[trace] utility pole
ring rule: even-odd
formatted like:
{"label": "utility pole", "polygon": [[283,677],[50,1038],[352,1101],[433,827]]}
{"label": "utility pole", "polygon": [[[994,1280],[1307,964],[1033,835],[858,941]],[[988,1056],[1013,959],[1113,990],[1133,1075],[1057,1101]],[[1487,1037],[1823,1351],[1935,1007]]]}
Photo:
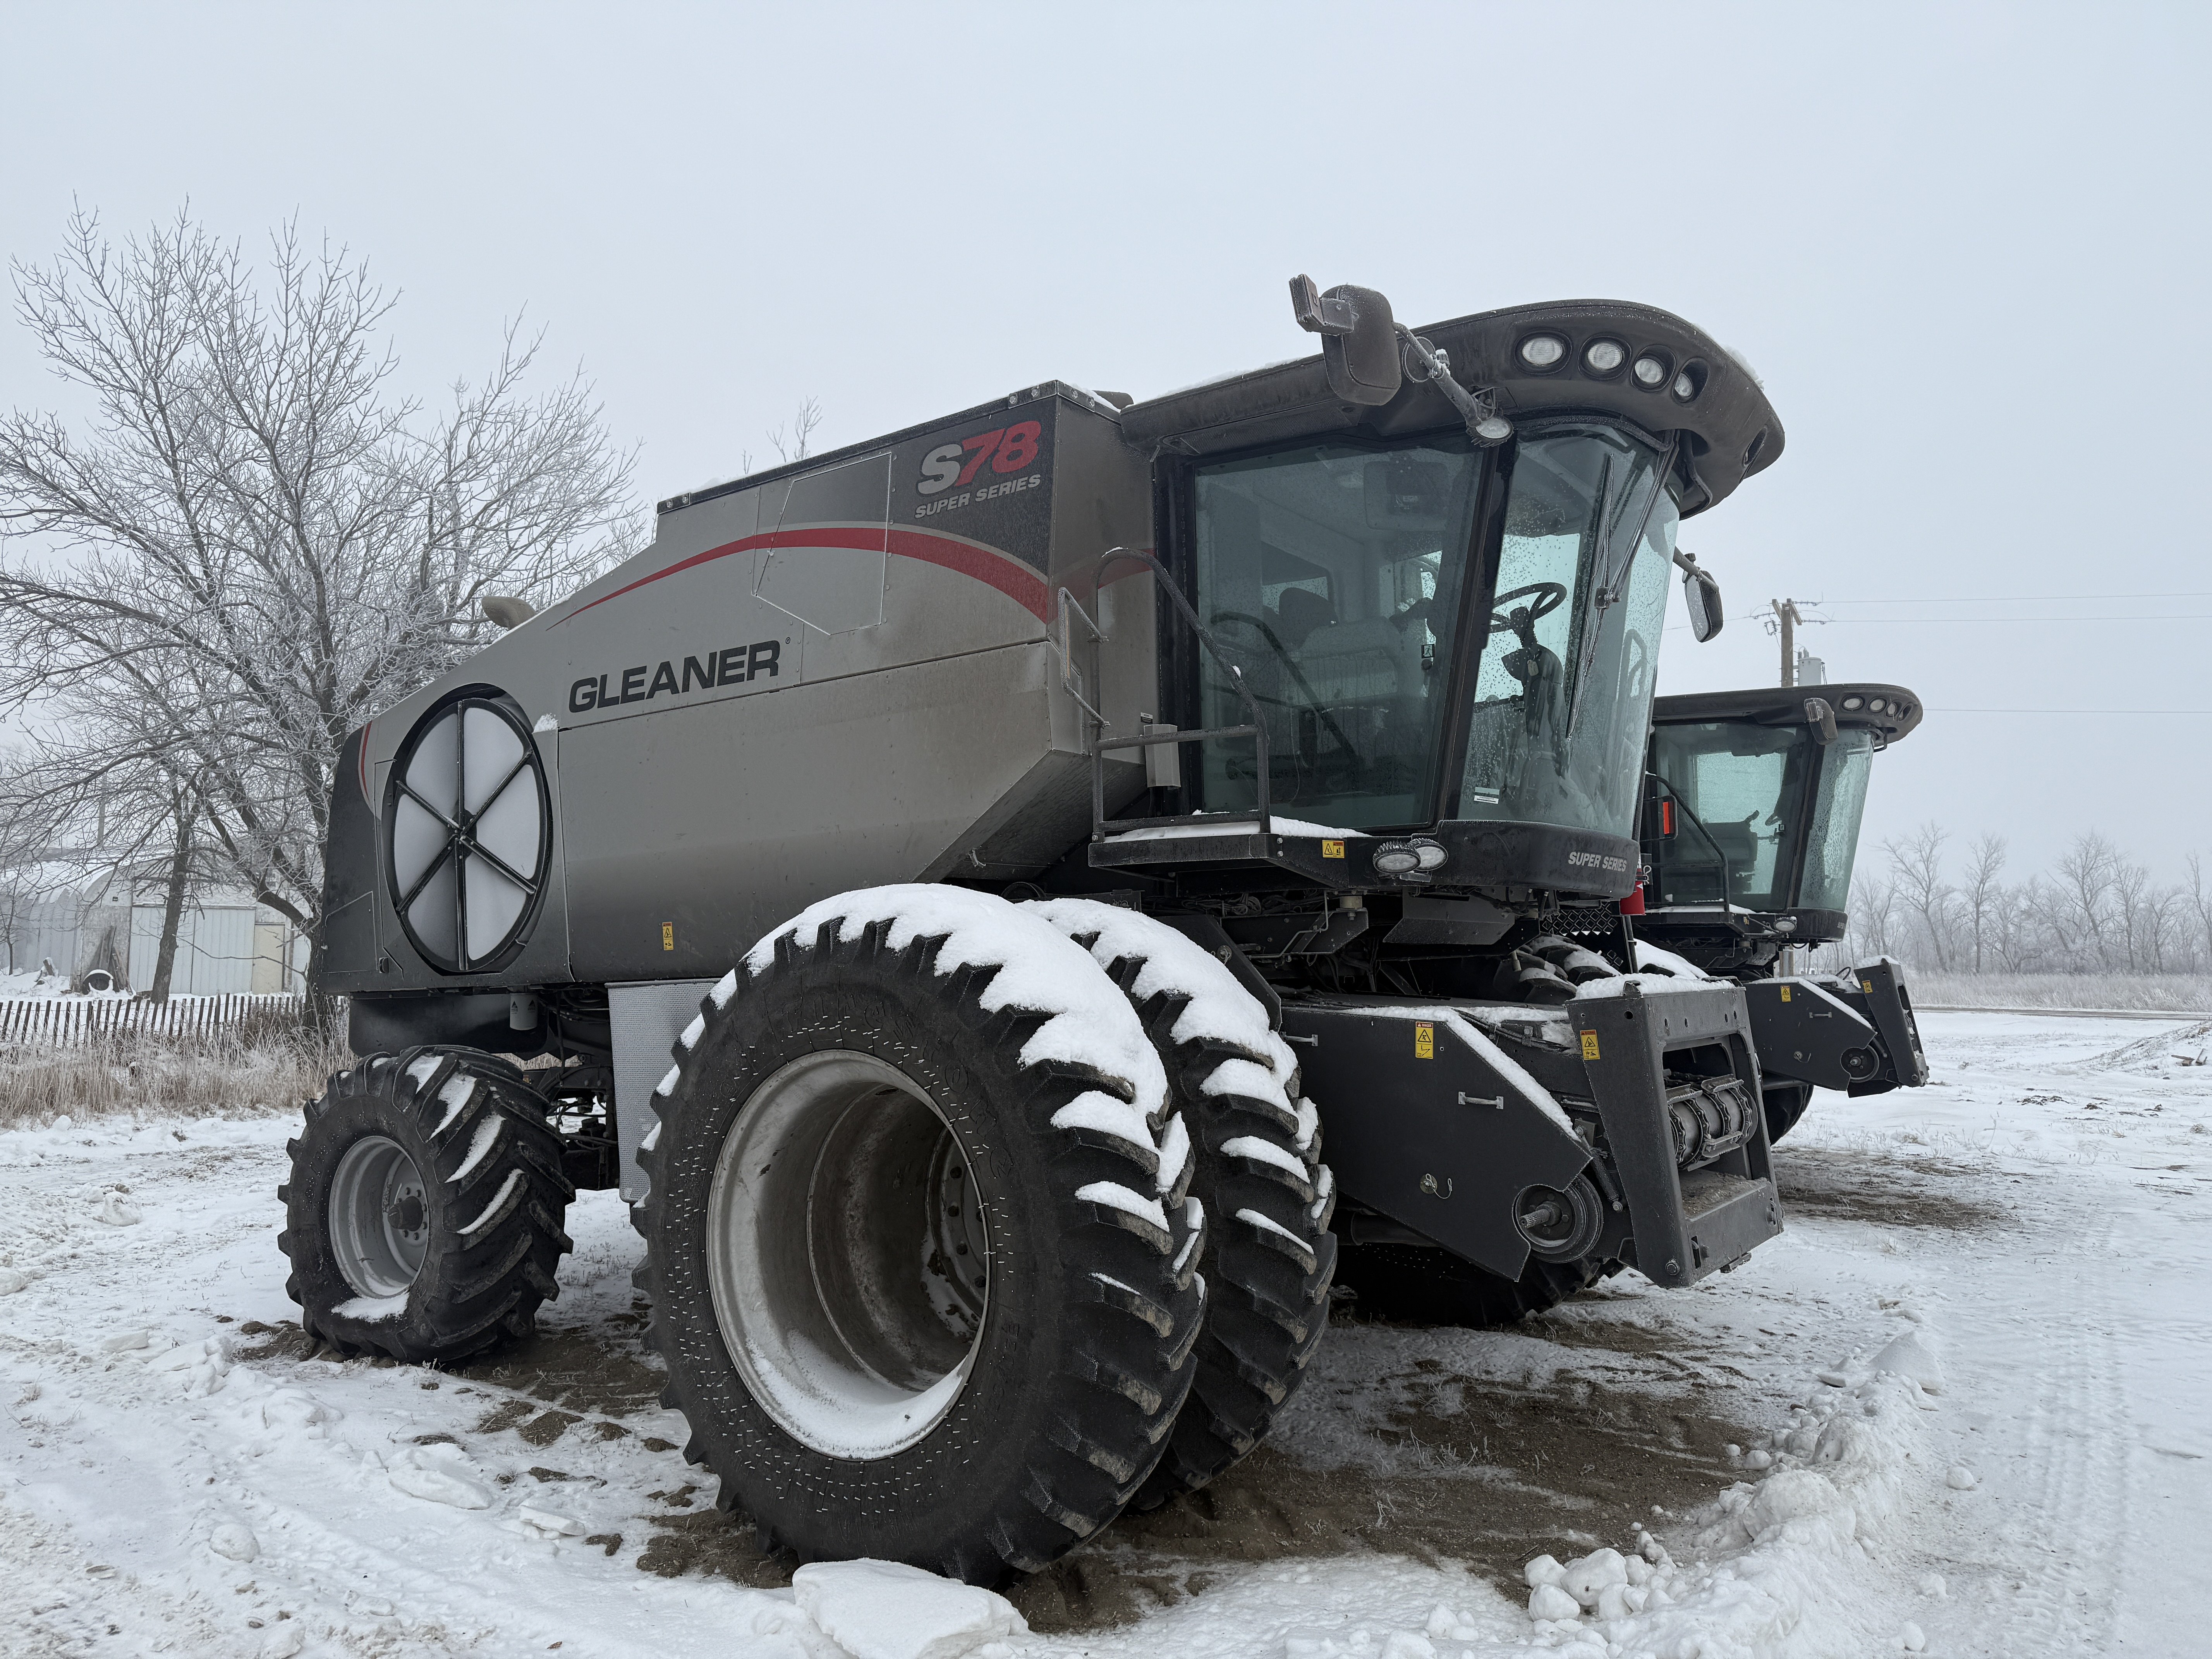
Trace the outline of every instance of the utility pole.
{"label": "utility pole", "polygon": [[1781,687],[1790,688],[1796,684],[1796,655],[1794,645],[1794,628],[1805,622],[1793,600],[1786,598],[1770,602],[1776,620],[1781,649]]}

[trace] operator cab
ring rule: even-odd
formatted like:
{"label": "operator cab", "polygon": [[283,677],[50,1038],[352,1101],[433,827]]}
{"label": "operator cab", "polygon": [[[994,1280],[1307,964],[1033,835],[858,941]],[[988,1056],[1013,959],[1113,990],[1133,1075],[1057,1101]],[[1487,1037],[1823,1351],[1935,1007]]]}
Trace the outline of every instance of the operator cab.
{"label": "operator cab", "polygon": [[1546,892],[1613,901],[1634,890],[1642,757],[1671,574],[1680,568],[1698,637],[1719,631],[1718,587],[1676,544],[1680,521],[1714,505],[1781,453],[1781,425],[1756,381],[1738,361],[1682,320],[1651,308],[1597,301],[1521,307],[1412,331],[1395,325],[1382,295],[1348,287],[1318,295],[1301,278],[1292,292],[1300,323],[1323,336],[1324,354],[1130,407],[1122,435],[1153,454],[1159,573],[1173,588],[1163,607],[1161,724],[1194,736],[1149,766],[1150,790],[1113,819],[1102,813],[1089,860],[1097,868],[1264,862],[1340,892]]}
{"label": "operator cab", "polygon": [[1923,711],[1915,693],[1894,685],[1857,684],[1739,691],[1659,698],[1654,707],[1642,830],[1644,860],[1650,870],[1643,933],[1685,947],[1715,968],[1765,965],[1783,945],[1814,945],[1840,939],[1873,755],[1917,728]]}
{"label": "operator cab", "polygon": [[[1409,441],[1337,440],[1191,469],[1196,605],[1224,653],[1201,659],[1201,721],[1211,728],[1237,722],[1243,683],[1268,728],[1273,809],[1293,819],[1372,833],[1428,830],[1441,821],[1546,823],[1620,838],[1632,832],[1638,743],[1649,707],[1679,509],[1665,477],[1665,446],[1627,426],[1570,418],[1525,428],[1508,447],[1486,450],[1450,432]],[[1206,810],[1245,811],[1256,805],[1255,758],[1225,744],[1208,747],[1197,793]],[[1504,502],[1494,554],[1481,545],[1477,513],[1487,493]]]}

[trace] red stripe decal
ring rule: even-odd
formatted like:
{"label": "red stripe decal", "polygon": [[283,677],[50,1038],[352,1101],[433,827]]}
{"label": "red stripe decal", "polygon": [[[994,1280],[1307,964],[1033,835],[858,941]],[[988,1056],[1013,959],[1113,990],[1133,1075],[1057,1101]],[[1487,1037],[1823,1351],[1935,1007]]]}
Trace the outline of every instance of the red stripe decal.
{"label": "red stripe decal", "polygon": [[895,556],[934,564],[963,574],[998,589],[1042,621],[1049,620],[1050,596],[1045,581],[1033,568],[981,546],[930,534],[893,528],[890,532],[890,552]]}
{"label": "red stripe decal", "polygon": [[[1049,617],[1049,592],[1042,578],[1030,567],[981,545],[924,532],[894,528],[888,530],[889,553],[956,571],[992,586],[1044,621]],[[737,554],[779,546],[872,548],[884,532],[858,526],[809,529],[799,528],[762,533],[702,551],[605,595],[562,619],[567,622],[599,605],[679,572]]]}

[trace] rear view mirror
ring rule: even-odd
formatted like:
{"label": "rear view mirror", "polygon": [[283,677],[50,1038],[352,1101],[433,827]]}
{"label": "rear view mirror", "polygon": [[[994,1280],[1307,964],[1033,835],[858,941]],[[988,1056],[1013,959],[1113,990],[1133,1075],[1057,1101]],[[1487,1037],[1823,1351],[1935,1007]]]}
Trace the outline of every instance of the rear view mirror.
{"label": "rear view mirror", "polygon": [[1684,572],[1683,581],[1686,606],[1694,638],[1700,643],[1707,642],[1720,633],[1725,620],[1720,588],[1717,579],[1697,564],[1693,556],[1677,550],[1673,560]]}
{"label": "rear view mirror", "polygon": [[1813,729],[1816,742],[1824,746],[1835,741],[1838,733],[1833,709],[1824,699],[1815,697],[1804,700],[1804,713],[1807,722]]}
{"label": "rear view mirror", "polygon": [[1322,293],[1310,276],[1300,275],[1290,282],[1294,315],[1302,329],[1322,335],[1325,369],[1332,392],[1345,402],[1371,407],[1389,403],[1401,388],[1403,368],[1398,335],[1389,303],[1378,291],[1343,284]]}

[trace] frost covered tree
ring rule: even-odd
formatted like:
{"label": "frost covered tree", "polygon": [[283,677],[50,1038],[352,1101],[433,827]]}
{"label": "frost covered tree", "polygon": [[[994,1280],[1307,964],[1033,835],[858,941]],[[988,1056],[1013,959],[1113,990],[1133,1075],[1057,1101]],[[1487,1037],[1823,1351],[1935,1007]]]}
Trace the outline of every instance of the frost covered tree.
{"label": "frost covered tree", "polygon": [[1959,894],[1970,929],[1974,973],[1984,972],[1985,951],[1995,944],[2000,924],[1999,914],[2007,897],[2000,878],[2009,856],[2007,839],[1993,833],[1985,833],[1977,838],[1970,849],[1963,888]]}
{"label": "frost covered tree", "polygon": [[1948,970],[1951,964],[1950,937],[1954,926],[1955,890],[1942,879],[1942,850],[1949,834],[1932,821],[1924,823],[1908,838],[1887,842],[1884,846],[1892,872],[1891,890],[1899,903],[1913,914],[1940,969]]}
{"label": "frost covered tree", "polygon": [[346,249],[309,246],[289,225],[274,233],[263,269],[186,216],[115,246],[80,211],[52,264],[15,266],[17,313],[42,356],[90,410],[81,422],[19,409],[0,424],[0,696],[60,722],[79,750],[143,757],[197,803],[196,829],[228,871],[319,944],[321,851],[331,780],[346,733],[471,652],[489,631],[479,603],[495,593],[545,604],[635,544],[630,456],[611,445],[588,386],[578,377],[538,393],[526,385],[541,343],[510,327],[489,369],[431,408],[393,391],[394,357],[379,337],[393,302]]}

